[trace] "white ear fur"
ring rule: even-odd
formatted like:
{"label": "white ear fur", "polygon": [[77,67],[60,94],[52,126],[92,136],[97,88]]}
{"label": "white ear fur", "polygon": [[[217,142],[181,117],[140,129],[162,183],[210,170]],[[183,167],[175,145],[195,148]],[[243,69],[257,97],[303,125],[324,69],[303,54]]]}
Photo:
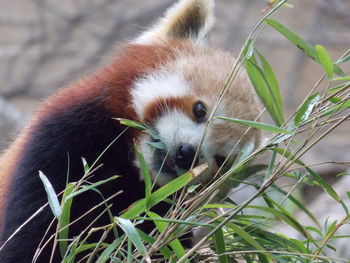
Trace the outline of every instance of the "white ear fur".
{"label": "white ear fur", "polygon": [[134,42],[138,44],[148,44],[175,39],[189,39],[199,44],[203,44],[206,42],[207,36],[211,29],[214,22],[214,0],[181,0],[166,11],[165,16],[158,21],[155,25],[140,36]]}

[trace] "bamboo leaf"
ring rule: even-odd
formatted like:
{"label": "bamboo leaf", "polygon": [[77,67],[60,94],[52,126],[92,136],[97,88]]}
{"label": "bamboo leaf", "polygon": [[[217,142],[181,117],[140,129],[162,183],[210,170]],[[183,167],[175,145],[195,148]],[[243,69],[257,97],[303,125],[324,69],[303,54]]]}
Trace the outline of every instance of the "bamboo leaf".
{"label": "bamboo leaf", "polygon": [[136,155],[140,165],[141,172],[143,176],[145,185],[145,189],[146,209],[149,209],[149,203],[151,194],[152,186],[152,181],[151,176],[149,171],[148,166],[141,152],[139,147],[135,144],[135,149]]}
{"label": "bamboo leaf", "polygon": [[350,81],[350,76],[342,76],[344,77],[340,77],[332,79],[334,81]]}
{"label": "bamboo leaf", "polygon": [[40,172],[39,170],[39,176],[43,184],[48,197],[48,201],[51,209],[54,215],[59,220],[62,213],[62,212],[57,196],[54,189],[52,185],[48,179],[41,170]]}
{"label": "bamboo leaf", "polygon": [[341,199],[334,189],[333,189],[331,185],[326,182],[328,181],[326,181],[314,171],[311,169],[307,167],[306,168],[306,169],[317,183],[335,200],[338,202],[341,202]]}
{"label": "bamboo leaf", "polygon": [[93,190],[95,188],[99,186],[107,183],[120,177],[118,176],[111,176],[111,177],[105,180],[102,180],[97,182],[90,185],[86,185],[82,186],[82,188],[78,190],[73,192],[66,197],[65,200],[67,200],[83,193],[89,190]]}
{"label": "bamboo leaf", "polygon": [[296,127],[297,126],[302,122],[308,118],[311,114],[315,106],[319,101],[321,97],[319,94],[315,94],[311,96],[310,96],[300,108],[296,115],[294,119],[294,123]]}
{"label": "bamboo leaf", "polygon": [[295,159],[293,154],[288,151],[284,149],[279,148],[275,147],[277,148],[270,148],[271,150],[276,152],[282,155],[287,158],[291,159],[292,160],[296,163],[300,165],[305,167],[305,168],[321,188],[322,188],[334,199],[338,202],[342,201],[334,189],[321,177],[315,172],[304,164],[303,162],[298,159]]}
{"label": "bamboo leaf", "polygon": [[276,124],[280,126],[284,123],[284,119],[281,111],[279,110],[278,103],[274,95],[273,89],[269,85],[266,79],[264,72],[258,67],[256,63],[252,59],[253,55],[251,59],[245,61],[246,69],[251,82],[257,94],[269,113]]}
{"label": "bamboo leaf", "polygon": [[103,263],[107,262],[110,258],[110,257],[113,253],[117,247],[118,245],[118,240],[114,240],[102,253],[99,258],[98,258],[96,263]]}
{"label": "bamboo leaf", "polygon": [[[145,213],[151,218],[149,219],[156,219],[153,221],[156,226],[156,227],[160,233],[163,233],[166,229],[168,227],[168,223],[157,220],[158,219],[163,219],[162,217],[155,213],[150,211],[149,211]],[[184,254],[185,256],[185,250],[181,244],[178,239],[174,239],[173,241],[169,242],[169,245],[174,252],[177,258],[181,258]]]}
{"label": "bamboo leaf", "polygon": [[272,208],[252,205],[247,207],[257,209],[263,211],[264,211],[273,215],[281,219],[292,227],[303,235],[303,236],[308,237],[308,234],[300,223],[294,218],[289,214],[285,212],[280,211],[274,208]]}
{"label": "bamboo leaf", "polygon": [[346,56],[342,58],[335,62],[335,64],[342,64],[347,62],[350,61],[350,55],[349,55],[347,56]]}
{"label": "bamboo leaf", "polygon": [[240,124],[248,126],[255,128],[264,130],[276,133],[283,134],[293,134],[291,131],[280,128],[276,126],[264,123],[252,121],[237,119],[233,118],[221,117],[215,117],[215,118],[224,120]]}
{"label": "bamboo leaf", "polygon": [[59,227],[59,233],[58,233],[60,241],[59,242],[60,250],[62,257],[65,255],[68,247],[68,239],[70,218],[72,201],[74,199],[66,199],[67,196],[71,194],[75,187],[75,183],[68,183],[66,187],[61,201],[62,213],[58,223]]}
{"label": "bamboo leaf", "polygon": [[280,110],[282,117],[284,112],[283,107],[282,97],[279,86],[278,81],[273,70],[268,62],[262,55],[260,52],[257,52],[259,56],[262,63],[263,69],[264,74],[269,85],[272,91],[272,95],[274,96],[274,100],[277,104],[278,108]]}
{"label": "bamboo leaf", "polygon": [[248,243],[255,248],[262,251],[262,255],[263,253],[267,258],[272,259],[272,255],[267,251],[266,252],[265,248],[260,245],[252,236],[247,233],[244,229],[237,225],[232,222],[227,223],[227,227],[231,228],[233,231]]}
{"label": "bamboo leaf", "polygon": [[[318,62],[318,59],[317,52],[314,46],[306,41],[300,37],[295,33],[276,21],[271,19],[265,19],[265,22],[273,28],[284,36],[291,42],[300,49],[308,56],[314,60],[314,61]],[[345,76],[345,74],[342,70],[338,65],[334,64],[334,71],[337,75],[341,76]]]}
{"label": "bamboo leaf", "polygon": [[[162,201],[183,187],[188,183],[194,178],[200,174],[207,168],[206,163],[195,168],[181,176],[178,177],[156,191],[152,193],[149,199],[149,208],[153,207],[153,206]],[[130,219],[135,217],[140,214],[146,211],[146,199],[142,199],[137,201],[137,202],[130,206],[130,209],[122,214],[121,217]]]}
{"label": "bamboo leaf", "polygon": [[120,122],[120,124],[133,128],[141,130],[147,130],[148,128],[143,124],[139,122],[127,119],[121,118],[114,118]]}
{"label": "bamboo leaf", "polygon": [[226,248],[224,236],[222,229],[220,228],[215,232],[213,236],[215,247],[216,252],[218,256],[219,262],[220,263],[228,263],[228,260],[227,255],[223,254],[226,253]]}
{"label": "bamboo leaf", "polygon": [[249,39],[244,49],[243,53],[243,57],[247,59],[250,59],[252,57],[254,50],[254,43],[253,39]]}
{"label": "bamboo leaf", "polygon": [[315,49],[316,49],[318,61],[323,67],[326,73],[328,78],[331,79],[333,75],[334,72],[332,59],[326,49],[321,45],[316,45]]}
{"label": "bamboo leaf", "polygon": [[279,187],[274,185],[272,185],[273,188],[284,195],[284,196],[288,196],[288,199],[291,201],[301,210],[317,225],[320,226],[319,222],[318,221],[314,216],[302,202],[301,202],[292,195],[289,195],[288,194],[288,193]]}
{"label": "bamboo leaf", "polygon": [[151,260],[138,232],[134,225],[133,224],[130,220],[119,217],[116,217],[117,223],[124,232],[128,238],[134,245],[135,247],[144,258],[147,262],[151,263]]}

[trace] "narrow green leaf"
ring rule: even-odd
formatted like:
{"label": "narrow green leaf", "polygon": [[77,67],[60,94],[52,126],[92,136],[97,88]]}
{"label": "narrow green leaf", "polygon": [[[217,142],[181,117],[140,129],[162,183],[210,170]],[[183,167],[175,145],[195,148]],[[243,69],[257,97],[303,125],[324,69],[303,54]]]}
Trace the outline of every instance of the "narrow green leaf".
{"label": "narrow green leaf", "polygon": [[264,254],[267,258],[272,259],[272,255],[267,251],[266,251],[264,247],[263,247],[250,235],[242,228],[231,221],[226,225],[230,228],[236,233],[243,239],[252,246],[258,250],[264,251],[261,253]]}
{"label": "narrow green leaf", "polygon": [[142,173],[145,185],[145,189],[146,209],[149,209],[149,204],[152,188],[152,181],[150,172],[148,168],[148,166],[141,152],[139,147],[135,144],[134,146],[136,154],[138,160],[140,165],[141,173]]}
{"label": "narrow green leaf", "polygon": [[[291,42],[300,49],[308,56],[314,60],[314,61],[319,62],[317,52],[314,46],[306,41],[300,37],[295,33],[276,21],[271,19],[265,19],[265,22],[273,28],[284,36]],[[335,64],[334,66],[334,70],[333,70],[336,74],[340,76],[344,76],[345,74],[339,66]]]}
{"label": "narrow green leaf", "polygon": [[215,249],[218,256],[219,254],[219,263],[228,263],[228,257],[223,253],[226,253],[226,248],[224,236],[222,229],[220,228],[215,232],[213,236],[215,247]]}
{"label": "narrow green leaf", "polygon": [[105,180],[102,180],[97,182],[90,185],[86,185],[82,186],[80,190],[75,191],[67,196],[66,199],[67,200],[83,193],[89,190],[93,190],[95,188],[99,186],[107,183],[120,177],[118,176],[111,176],[111,177]]}
{"label": "narrow green leaf", "polygon": [[[195,226],[213,226],[209,224],[192,221],[181,220],[171,219],[159,217],[152,217],[151,219],[146,217],[136,217],[136,219],[151,221],[156,221],[170,223],[174,223],[186,225]],[[151,211],[146,212],[147,213]]]}
{"label": "narrow green leaf", "polygon": [[224,120],[240,124],[248,126],[255,128],[264,130],[276,133],[283,134],[293,134],[292,132],[269,124],[259,122],[244,120],[232,118],[222,117],[215,117],[215,118]]}
{"label": "narrow green leaf", "polygon": [[277,148],[270,148],[270,150],[274,151],[280,154],[289,159],[293,160],[295,163],[305,167],[305,168],[313,178],[318,184],[321,187],[334,199],[338,202],[342,201],[334,189],[321,177],[314,171],[308,167],[301,161],[299,159],[295,159],[292,153],[284,149],[279,148],[275,147]]}
{"label": "narrow green leaf", "polygon": [[347,56],[346,56],[342,58],[335,62],[335,64],[342,64],[347,62],[350,61],[350,55],[349,55]]}
{"label": "narrow green leaf", "polygon": [[71,194],[75,187],[75,183],[68,183],[66,187],[61,201],[62,213],[58,223],[59,227],[59,233],[58,233],[60,241],[59,242],[60,250],[62,257],[65,255],[68,247],[68,245],[69,227],[71,210],[72,200],[74,199],[66,199],[67,196]]}
{"label": "narrow green leaf", "polygon": [[56,194],[54,189],[52,185],[48,179],[43,173],[42,171],[39,171],[39,176],[43,184],[48,197],[48,201],[51,209],[54,215],[57,219],[60,219],[61,213],[62,213],[60,205]]}
{"label": "narrow green leaf", "polygon": [[[152,193],[149,199],[149,208],[153,207],[153,206],[162,201],[183,187],[207,168],[207,165],[202,165],[195,168],[181,176],[178,177],[156,191]],[[121,215],[123,218],[127,218],[131,219],[142,213],[146,210],[146,199],[142,199],[131,205],[130,209]]]}
{"label": "narrow green leaf", "polygon": [[249,39],[244,49],[243,53],[243,57],[247,59],[250,59],[254,51],[254,41],[253,39]]}
{"label": "narrow green leaf", "polygon": [[281,91],[280,90],[278,81],[274,72],[272,68],[268,62],[263,56],[260,52],[257,51],[258,54],[262,63],[263,69],[264,74],[267,81],[272,91],[272,95],[274,96],[274,100],[277,104],[278,108],[281,112],[282,116],[284,111],[283,106]]}
{"label": "narrow green leaf", "polygon": [[[317,225],[320,226],[319,222],[318,221],[315,217],[308,209],[305,205],[292,195],[289,195],[288,198],[291,202],[292,202],[301,210]],[[287,197],[288,193],[279,187],[274,185],[272,185],[273,188],[284,195],[285,197],[286,195]]]}
{"label": "narrow green leaf", "polygon": [[350,76],[342,76],[344,77],[340,77],[332,79],[334,81],[350,81]]}
{"label": "narrow green leaf", "polygon": [[340,203],[341,199],[334,189],[333,189],[331,185],[326,182],[328,181],[326,181],[314,171],[311,169],[307,167],[306,168],[306,169],[317,183],[335,200]]}
{"label": "narrow green leaf", "polygon": [[[169,245],[174,252],[177,258],[181,258],[184,254],[185,256],[185,250],[181,244],[178,239],[175,239],[169,243]],[[156,226],[156,227],[160,233],[163,233],[166,229],[168,227],[168,223],[166,222],[162,222],[158,220],[155,220],[153,221]],[[147,214],[151,219],[164,219],[155,213],[154,212],[148,211]]]}
{"label": "narrow green leaf", "polygon": [[165,150],[166,149],[165,145],[161,142],[146,142],[146,144],[155,149]]}
{"label": "narrow green leaf", "polygon": [[147,262],[151,262],[151,261],[146,248],[145,247],[137,230],[133,224],[130,220],[119,217],[116,217],[117,223],[124,232],[128,238],[134,245],[135,247],[144,258]]}
{"label": "narrow green leaf", "polygon": [[279,218],[288,224],[300,233],[306,237],[308,237],[308,233],[307,233],[302,225],[294,218],[289,214],[285,212],[277,210],[276,208],[272,208],[252,205],[247,207],[257,209],[263,211],[264,211],[273,215]]}
{"label": "narrow green leaf", "polygon": [[279,109],[278,102],[275,97],[272,89],[267,81],[263,71],[258,67],[256,63],[252,61],[253,55],[251,59],[245,61],[246,70],[250,80],[257,94],[269,113],[276,124],[280,126],[283,124],[284,120],[282,113]]}
{"label": "narrow green leaf", "polygon": [[329,54],[325,48],[321,45],[316,45],[315,47],[317,54],[318,61],[323,67],[326,73],[328,78],[331,79],[333,76],[334,71],[333,68],[333,63],[331,58]]}
{"label": "narrow green leaf", "polygon": [[118,244],[117,240],[115,240],[104,250],[103,251],[99,258],[98,258],[96,263],[104,263],[108,261],[115,250],[117,248]]}
{"label": "narrow green leaf", "polygon": [[346,82],[346,83],[341,84],[337,86],[331,88],[326,92],[330,93],[333,93],[339,90],[344,88],[346,86],[350,86],[350,82]]}
{"label": "narrow green leaf", "polygon": [[296,127],[297,126],[302,122],[308,118],[311,114],[315,106],[319,101],[321,97],[318,93],[309,97],[302,106],[301,106],[294,119],[294,123]]}
{"label": "narrow green leaf", "polygon": [[299,165],[304,166],[306,165],[301,161],[298,159],[296,159],[292,153],[285,149],[280,148],[276,147],[272,147],[274,148],[268,148],[271,150],[278,153],[286,158],[295,161],[293,162]]}
{"label": "narrow green leaf", "polygon": [[192,193],[196,191],[197,188],[198,190],[198,187],[202,186],[199,184],[195,184],[197,185],[193,185],[187,188],[187,192],[190,193]]}
{"label": "narrow green leaf", "polygon": [[141,130],[147,130],[148,128],[143,124],[139,122],[127,119],[121,118],[114,118],[117,120],[123,125],[133,128]]}
{"label": "narrow green leaf", "polygon": [[[156,240],[156,239],[148,235],[144,232],[138,229],[137,230],[138,232],[141,238],[141,239],[150,244],[154,244]],[[170,259],[172,254],[172,253],[168,247],[164,247],[160,248],[160,251],[165,258]]]}
{"label": "narrow green leaf", "polygon": [[86,174],[89,172],[90,168],[88,164],[86,159],[83,157],[81,157],[83,165],[85,175]]}

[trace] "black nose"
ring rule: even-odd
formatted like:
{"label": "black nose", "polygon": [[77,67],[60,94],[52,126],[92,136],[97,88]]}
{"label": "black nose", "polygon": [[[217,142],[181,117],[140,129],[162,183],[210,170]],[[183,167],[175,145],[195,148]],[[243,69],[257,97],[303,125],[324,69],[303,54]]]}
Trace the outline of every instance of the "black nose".
{"label": "black nose", "polygon": [[175,160],[175,164],[179,167],[183,169],[188,169],[191,167],[193,160],[195,156],[195,148],[191,145],[185,144],[179,146],[176,152]]}

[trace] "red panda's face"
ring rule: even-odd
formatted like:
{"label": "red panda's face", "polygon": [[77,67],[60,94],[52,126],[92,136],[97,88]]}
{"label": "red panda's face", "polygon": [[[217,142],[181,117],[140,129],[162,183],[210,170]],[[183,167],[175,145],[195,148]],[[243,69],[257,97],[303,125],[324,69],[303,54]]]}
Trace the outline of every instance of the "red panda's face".
{"label": "red panda's face", "polygon": [[[154,129],[160,137],[155,139],[144,133],[140,141],[142,151],[154,178],[159,185],[163,185],[191,168],[192,164],[197,165],[206,163],[209,167],[200,177],[199,181],[208,181],[217,171],[224,160],[228,157],[226,168],[232,163],[243,145],[248,144],[255,146],[258,141],[258,132],[254,130],[250,131],[241,139],[247,127],[232,124],[222,120],[213,119],[207,131],[202,145],[199,150],[196,160],[194,160],[195,154],[200,143],[209,117],[218,99],[221,90],[225,83],[228,74],[236,59],[227,53],[213,49],[194,46],[190,45],[184,50],[179,49],[175,58],[159,68],[156,72],[152,72],[135,82],[132,89],[133,102],[138,118]],[[258,116],[259,110],[257,101],[245,73],[241,71],[216,111],[214,116],[222,116],[253,120]],[[162,150],[149,144],[156,142],[164,146]]]}
{"label": "red panda's face", "polygon": [[[231,165],[237,154],[244,145],[249,144],[255,147],[259,141],[259,132],[253,129],[246,133],[247,127],[237,125],[217,119],[213,119],[205,135],[204,131],[209,117],[214,108],[229,73],[236,61],[230,54],[206,46],[207,36],[213,24],[213,12],[214,0],[181,0],[166,12],[165,16],[133,42],[138,45],[160,44],[169,47],[172,51],[170,58],[153,72],[147,74],[133,82],[132,91],[133,104],[138,119],[152,127],[160,135],[155,139],[144,133],[139,141],[145,158],[152,172],[153,177],[159,185],[163,185],[192,167],[192,165],[207,164],[208,168],[200,177],[200,181],[207,181],[215,175],[224,160],[228,159],[226,166]],[[221,116],[252,120],[256,119],[259,114],[259,104],[245,72],[241,69],[213,116]],[[151,147],[151,142],[163,145],[162,149]],[[203,136],[205,137],[203,144],[199,147]],[[194,153],[199,149],[198,156]]]}

